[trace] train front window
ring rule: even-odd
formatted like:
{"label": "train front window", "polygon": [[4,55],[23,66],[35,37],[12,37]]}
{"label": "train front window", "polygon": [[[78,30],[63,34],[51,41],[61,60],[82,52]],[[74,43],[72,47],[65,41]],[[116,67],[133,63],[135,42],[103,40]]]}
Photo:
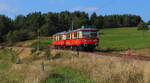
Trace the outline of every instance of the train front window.
{"label": "train front window", "polygon": [[97,32],[83,32],[83,38],[97,38]]}

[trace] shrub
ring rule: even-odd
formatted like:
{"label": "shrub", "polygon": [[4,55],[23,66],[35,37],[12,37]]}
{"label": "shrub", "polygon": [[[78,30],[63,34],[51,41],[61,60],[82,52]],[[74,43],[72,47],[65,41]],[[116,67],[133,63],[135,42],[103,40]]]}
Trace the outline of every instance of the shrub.
{"label": "shrub", "polygon": [[44,43],[40,41],[38,41],[34,42],[31,46],[32,47],[36,49],[36,50],[43,51],[46,49],[49,49],[49,47],[47,43]]}
{"label": "shrub", "polygon": [[35,38],[33,37],[35,36],[31,33],[30,33],[26,30],[14,30],[16,31],[12,31],[7,34],[6,38],[7,42],[12,43],[23,41],[31,39]]}

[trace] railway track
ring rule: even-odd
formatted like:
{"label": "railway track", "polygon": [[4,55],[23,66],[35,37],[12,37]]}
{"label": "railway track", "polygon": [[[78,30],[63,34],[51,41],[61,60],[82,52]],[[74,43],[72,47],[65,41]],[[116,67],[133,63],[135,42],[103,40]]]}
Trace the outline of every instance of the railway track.
{"label": "railway track", "polygon": [[144,61],[150,61],[150,57],[146,56],[138,55],[127,54],[129,55],[122,54],[118,54],[108,53],[98,52],[94,52],[94,54],[96,54],[104,56],[118,57],[125,59],[139,60]]}
{"label": "railway track", "polygon": [[[147,56],[142,56],[142,55],[132,55],[132,54],[125,55],[125,54],[114,54],[114,53],[103,52],[99,50],[96,50],[92,52],[86,52],[86,51],[72,51],[72,50],[66,50],[66,49],[65,50],[62,50],[62,49],[57,49],[57,50],[61,50],[61,51],[70,51],[75,53],[76,52],[77,54],[90,54],[90,55],[96,55],[96,56],[111,56],[111,57],[118,57],[123,59],[129,59],[130,60],[150,61],[150,57]],[[31,48],[31,49],[34,49],[31,47],[12,46],[12,47],[8,47],[8,46],[0,46],[1,49],[3,49],[3,48],[24,48],[25,49],[25,48]],[[56,49],[55,49],[56,50]]]}
{"label": "railway track", "polygon": [[[67,50],[61,50],[63,51],[67,51],[76,52],[78,54],[86,54],[94,55],[99,56],[103,56],[116,57],[129,60],[135,60],[146,61],[150,61],[150,57],[141,55],[136,55],[130,54],[126,55],[128,54],[124,55],[126,54],[116,54],[112,53],[104,52],[97,50],[96,50],[92,52],[79,51],[80,52],[78,53],[78,51]],[[59,48],[59,50],[60,50],[60,49]]]}

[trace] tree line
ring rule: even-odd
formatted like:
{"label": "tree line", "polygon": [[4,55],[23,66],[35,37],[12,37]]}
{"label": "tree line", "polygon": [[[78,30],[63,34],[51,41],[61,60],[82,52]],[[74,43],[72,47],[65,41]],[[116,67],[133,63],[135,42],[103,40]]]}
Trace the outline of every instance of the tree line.
{"label": "tree line", "polygon": [[37,37],[37,35],[44,36],[50,36],[54,34],[55,33],[69,30],[69,28],[70,30],[73,22],[74,27],[75,28],[73,29],[78,28],[84,25],[86,26],[90,25],[97,26],[98,29],[108,28],[127,27],[134,27],[138,25],[142,20],[140,16],[128,14],[120,15],[109,15],[101,16],[103,15],[98,15],[95,13],[91,14],[93,15],[88,15],[88,13],[79,11],[72,12],[64,11],[59,13],[50,12],[46,13],[36,12],[30,13],[27,15],[26,16],[22,15],[18,15],[15,19],[12,19],[4,15],[0,15],[0,42],[13,42],[22,41],[30,39],[33,39]]}

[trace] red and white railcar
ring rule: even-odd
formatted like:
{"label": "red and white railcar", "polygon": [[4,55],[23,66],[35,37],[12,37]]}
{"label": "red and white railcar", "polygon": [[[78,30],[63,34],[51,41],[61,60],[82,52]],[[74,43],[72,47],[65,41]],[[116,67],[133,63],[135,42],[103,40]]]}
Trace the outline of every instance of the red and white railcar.
{"label": "red and white railcar", "polygon": [[53,45],[57,48],[70,48],[74,49],[87,50],[92,50],[98,45],[99,41],[98,36],[97,38],[98,32],[99,31],[95,28],[91,28],[87,27],[89,28],[83,26],[82,28],[66,32],[64,32],[58,33],[53,35],[53,39],[52,44]]}

